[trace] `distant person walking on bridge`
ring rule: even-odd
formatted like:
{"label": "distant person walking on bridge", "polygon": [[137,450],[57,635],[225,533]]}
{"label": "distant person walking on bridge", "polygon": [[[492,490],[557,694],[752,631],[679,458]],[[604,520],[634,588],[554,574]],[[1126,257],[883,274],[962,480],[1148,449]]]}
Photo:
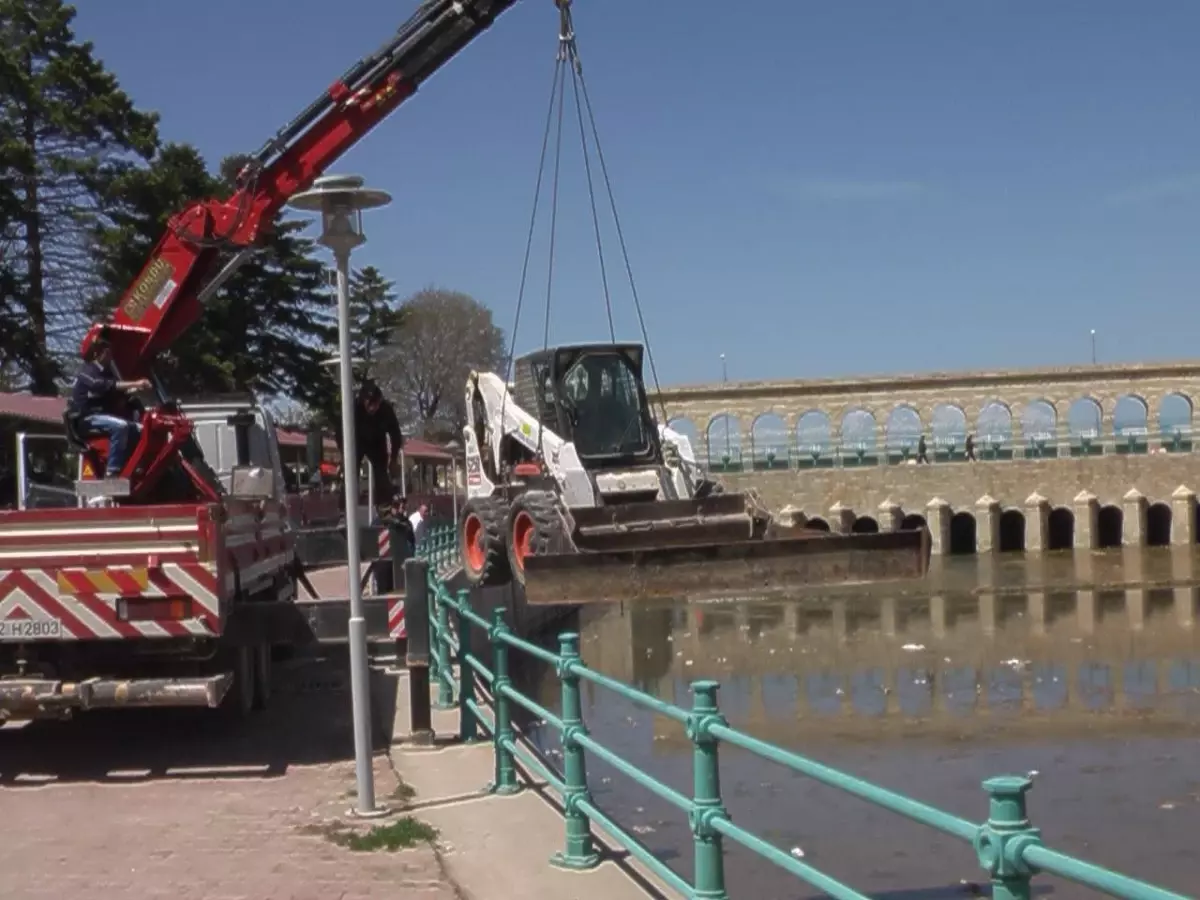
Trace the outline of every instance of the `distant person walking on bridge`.
{"label": "distant person walking on bridge", "polygon": [[974,434],[969,432],[966,436],[964,446],[965,456],[968,461],[976,461]]}
{"label": "distant person walking on bridge", "polygon": [[[360,389],[354,411],[355,435],[357,458],[353,463],[357,469],[364,458],[370,462],[375,503],[377,507],[391,507],[394,490],[390,471],[397,466],[404,439],[394,407],[383,395],[382,391],[374,381],[366,380]],[[346,463],[343,447],[343,437],[339,428],[336,434],[338,449]]]}
{"label": "distant person walking on bridge", "polygon": [[917,464],[929,464],[929,459],[927,453],[927,446],[925,437],[922,433],[919,438],[917,448]]}

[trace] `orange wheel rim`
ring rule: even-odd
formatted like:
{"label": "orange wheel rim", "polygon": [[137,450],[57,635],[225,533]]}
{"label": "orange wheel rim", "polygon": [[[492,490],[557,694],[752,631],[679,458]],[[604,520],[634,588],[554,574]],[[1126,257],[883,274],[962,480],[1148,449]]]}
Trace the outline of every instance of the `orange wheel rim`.
{"label": "orange wheel rim", "polygon": [[477,573],[482,571],[486,562],[485,531],[482,520],[476,514],[469,514],[465,520],[463,530],[463,549],[466,564],[471,571]]}
{"label": "orange wheel rim", "polygon": [[513,528],[513,539],[514,557],[519,569],[523,571],[526,558],[532,554],[535,529],[535,524],[528,512],[520,511],[514,519]]}

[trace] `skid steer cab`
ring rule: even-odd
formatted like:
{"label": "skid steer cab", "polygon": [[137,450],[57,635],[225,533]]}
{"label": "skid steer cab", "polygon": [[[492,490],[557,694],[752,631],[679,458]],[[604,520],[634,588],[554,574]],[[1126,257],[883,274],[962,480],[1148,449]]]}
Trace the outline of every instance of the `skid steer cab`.
{"label": "skid steer cab", "polygon": [[467,382],[464,439],[468,495],[458,522],[462,569],[473,586],[519,582],[528,603],[567,604],[660,597],[731,596],[775,588],[920,577],[928,570],[928,532],[833,536],[796,526],[779,527],[754,492],[726,493],[698,466],[688,438],[656,422],[645,392],[641,344],[562,345],[517,358],[511,385],[496,374],[473,372]]}

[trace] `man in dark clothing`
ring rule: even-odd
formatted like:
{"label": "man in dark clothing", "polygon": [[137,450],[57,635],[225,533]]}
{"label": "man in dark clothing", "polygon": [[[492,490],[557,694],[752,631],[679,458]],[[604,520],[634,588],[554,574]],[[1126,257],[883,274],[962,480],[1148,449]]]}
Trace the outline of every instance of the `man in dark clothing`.
{"label": "man in dark clothing", "polygon": [[917,464],[928,464],[927,446],[925,437],[922,433],[919,438],[917,449]]}
{"label": "man in dark clothing", "polygon": [[86,361],[77,376],[68,405],[68,413],[78,421],[78,430],[84,435],[97,432],[107,436],[109,443],[105,478],[114,478],[119,476],[133,448],[140,428],[137,424],[116,414],[124,392],[150,389],[150,380],[122,381],[113,376],[111,346],[102,339],[91,344]]}
{"label": "man in dark clothing", "polygon": [[[372,381],[366,381],[360,390],[355,407],[355,434],[357,458],[354,462],[356,469],[365,457],[371,465],[375,502],[377,506],[390,506],[394,494],[390,470],[396,466],[404,443],[404,439],[394,407],[383,395],[379,386]],[[340,428],[337,433],[337,444],[345,465],[342,438]]]}

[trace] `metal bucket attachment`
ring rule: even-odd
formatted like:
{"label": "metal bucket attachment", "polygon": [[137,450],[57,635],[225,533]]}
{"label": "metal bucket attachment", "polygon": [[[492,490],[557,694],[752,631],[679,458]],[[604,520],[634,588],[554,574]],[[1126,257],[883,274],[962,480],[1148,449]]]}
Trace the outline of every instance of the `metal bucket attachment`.
{"label": "metal bucket attachment", "polygon": [[875,534],[831,535],[819,532],[790,532],[771,539],[665,545],[657,540],[639,549],[607,549],[598,551],[529,556],[525,562],[525,594],[527,603],[541,605],[625,602],[649,599],[710,599],[772,593],[810,587],[844,586],[925,577],[930,561],[930,537],[925,528]]}
{"label": "metal bucket attachment", "polygon": [[575,528],[572,538],[578,550],[591,553],[711,545],[763,538],[770,518],[747,494],[730,493],[695,499],[635,503],[571,510]]}

